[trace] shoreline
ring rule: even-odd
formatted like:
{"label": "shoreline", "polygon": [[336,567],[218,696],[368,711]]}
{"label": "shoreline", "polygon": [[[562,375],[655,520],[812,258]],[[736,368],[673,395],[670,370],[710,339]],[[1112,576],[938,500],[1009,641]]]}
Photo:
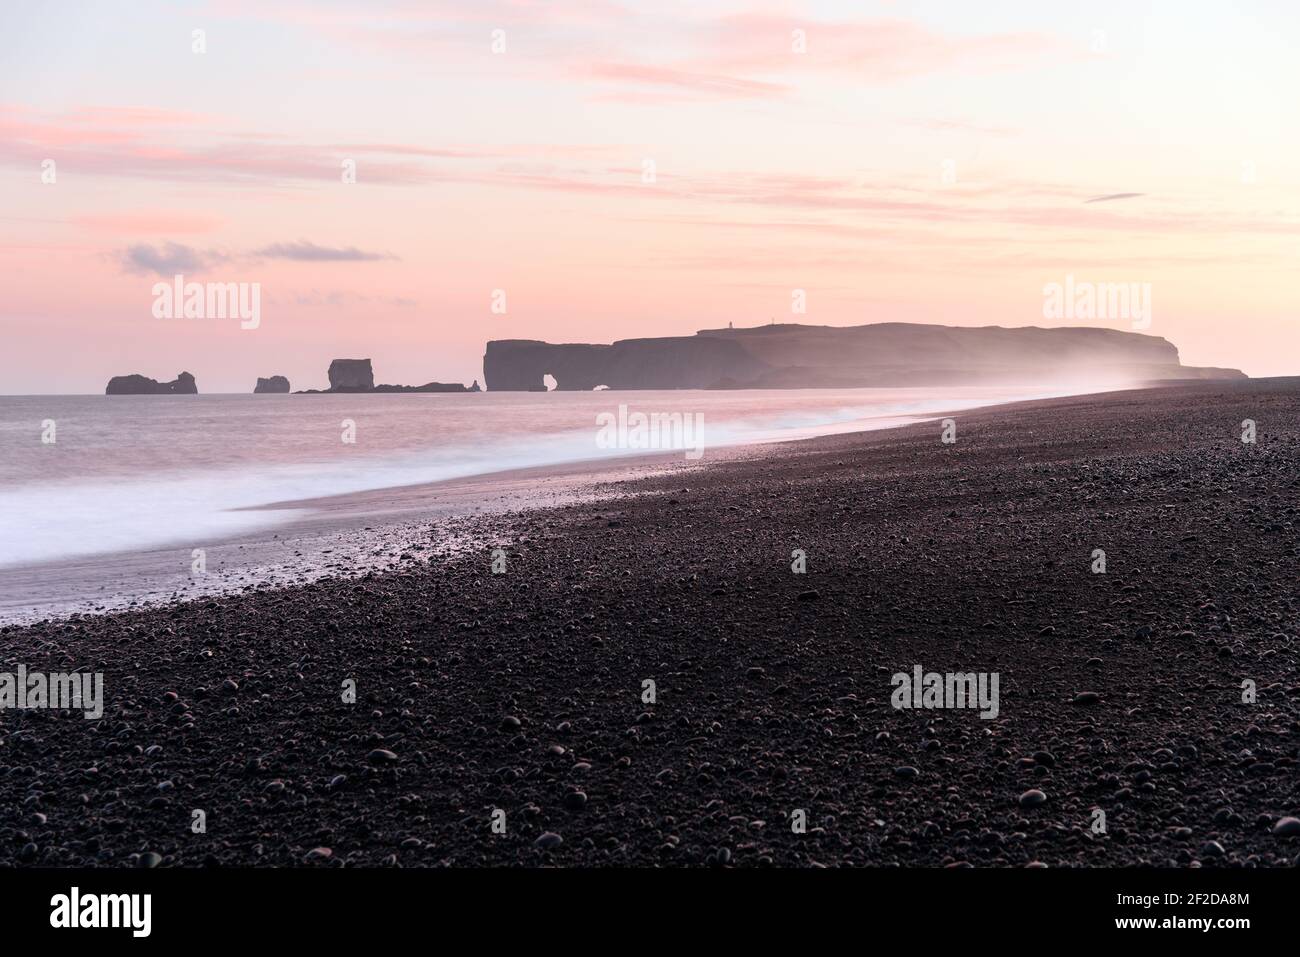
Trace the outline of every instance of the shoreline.
{"label": "shoreline", "polygon": [[[683,449],[637,452],[492,471],[439,480],[238,507],[230,512],[282,512],[290,517],[255,528],[184,542],[153,544],[129,550],[78,555],[0,567],[0,624],[29,624],[48,619],[150,607],[220,596],[259,587],[289,587],[328,577],[347,577],[394,568],[416,556],[411,552],[449,554],[460,537],[458,524],[477,515],[528,511],[619,494],[618,486],[662,471],[696,468],[763,455],[766,448],[831,436],[896,429],[948,415],[1044,400],[1038,396],[924,413],[881,414],[867,419],[805,427],[816,434],[711,446],[703,459],[683,459]],[[201,576],[192,573],[194,547],[201,546],[206,570]],[[433,545],[425,533],[435,532]]]}
{"label": "shoreline", "polygon": [[[12,658],[31,670],[104,672],[104,716],[97,723],[42,710],[0,712],[0,731],[24,774],[0,775],[0,864],[135,866],[147,852],[166,866],[822,866],[1285,867],[1300,849],[1270,829],[1297,809],[1287,784],[1295,774],[1300,636],[1292,590],[1300,566],[1294,464],[1300,454],[1300,378],[1107,393],[960,413],[956,444],[943,446],[933,423],[780,444],[752,458],[630,480],[623,498],[469,519],[464,551],[382,573],[0,631]],[[890,676],[922,669],[999,674],[1000,708],[992,721],[973,710],[894,709]],[[1244,418],[1259,422],[1256,445],[1239,441]],[[807,574],[791,574],[792,550],[806,552]],[[189,831],[194,808],[206,812],[207,833]],[[505,572],[491,572],[490,549],[504,549]],[[506,811],[506,833],[490,830],[494,808]],[[1090,569],[1100,546],[1109,562],[1103,574]],[[355,682],[356,704],[340,700],[345,681]],[[40,821],[22,798],[40,792]],[[795,809],[806,813],[806,831],[790,828]]]}
{"label": "shoreline", "polygon": [[[5,584],[0,593],[0,625],[66,618],[70,615],[101,614],[133,607],[154,607],[224,595],[252,587],[287,587],[328,577],[346,578],[392,567],[412,547],[422,552],[432,548],[426,532],[438,530],[447,547],[455,543],[457,524],[478,515],[544,509],[579,499],[588,483],[632,469],[592,468],[596,462],[537,467],[250,507],[244,511],[291,510],[300,514],[285,522],[204,542],[208,573],[199,577],[191,575],[191,545],[187,544],[81,556],[3,568]],[[95,590],[116,586],[119,594],[107,603],[94,597]]]}

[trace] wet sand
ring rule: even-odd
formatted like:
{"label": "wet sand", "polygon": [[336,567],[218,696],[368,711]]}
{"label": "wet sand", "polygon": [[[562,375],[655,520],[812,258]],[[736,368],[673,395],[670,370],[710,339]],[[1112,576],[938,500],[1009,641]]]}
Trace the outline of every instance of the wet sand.
{"label": "wet sand", "polygon": [[[24,624],[67,615],[149,607],[202,596],[218,596],[266,586],[278,587],[395,568],[408,561],[450,555],[462,547],[464,519],[482,515],[544,509],[593,497],[615,495],[620,482],[683,464],[678,453],[512,470],[458,479],[328,497],[271,503],[258,510],[277,512],[281,523],[228,537],[125,552],[91,555],[0,569],[0,624]],[[200,546],[205,553],[203,574],[193,572],[193,549]],[[716,452],[708,461],[719,461],[724,453]]]}
{"label": "wet sand", "polygon": [[[541,510],[565,504],[620,496],[623,484],[661,471],[674,472],[763,455],[764,444],[711,448],[702,459],[686,459],[681,451],[640,454],[508,470],[460,478],[323,497],[272,502],[243,511],[268,513],[268,525],[229,536],[0,568],[0,624],[28,624],[73,613],[94,613],[151,607],[182,600],[237,593],[268,585],[279,587],[400,567],[405,562],[452,555],[475,533],[462,520],[476,516]],[[881,416],[872,421],[872,428],[893,428],[924,416]],[[202,571],[194,570],[194,548],[204,551]]]}

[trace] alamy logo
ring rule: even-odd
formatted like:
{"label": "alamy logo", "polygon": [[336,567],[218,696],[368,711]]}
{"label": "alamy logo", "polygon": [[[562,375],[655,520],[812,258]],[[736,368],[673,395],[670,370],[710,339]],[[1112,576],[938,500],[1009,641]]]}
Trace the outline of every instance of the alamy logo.
{"label": "alamy logo", "polygon": [[85,719],[100,719],[103,713],[103,673],[56,673],[28,672],[26,666],[19,664],[16,673],[0,673],[0,710],[13,709],[83,710]]}
{"label": "alamy logo", "polygon": [[77,886],[73,886],[69,894],[56,894],[51,899],[50,926],[57,929],[96,928],[130,928],[136,938],[148,937],[151,932],[151,894],[82,894]]}
{"label": "alamy logo", "polygon": [[239,319],[241,329],[256,329],[260,324],[260,283],[185,282],[183,275],[176,274],[171,283],[159,282],[152,286],[153,303],[152,313],[155,318],[164,319]]}
{"label": "alamy logo", "polygon": [[659,413],[629,412],[627,404],[619,404],[617,415],[608,411],[597,415],[596,422],[599,428],[596,441],[598,449],[684,449],[686,459],[700,459],[704,450],[703,439],[704,413]]}
{"label": "alamy logo", "polygon": [[1043,315],[1046,319],[1085,320],[1129,320],[1135,330],[1150,328],[1152,318],[1151,295],[1151,283],[1128,282],[1122,283],[1098,283],[1087,281],[1077,281],[1072,274],[1066,276],[1065,283],[1049,283],[1043,287],[1044,300]]}
{"label": "alamy logo", "polygon": [[893,674],[891,682],[896,688],[891,696],[891,705],[897,709],[935,709],[980,708],[980,718],[987,720],[996,718],[999,712],[999,673],[925,673],[921,665],[916,664],[911,675],[901,672]]}

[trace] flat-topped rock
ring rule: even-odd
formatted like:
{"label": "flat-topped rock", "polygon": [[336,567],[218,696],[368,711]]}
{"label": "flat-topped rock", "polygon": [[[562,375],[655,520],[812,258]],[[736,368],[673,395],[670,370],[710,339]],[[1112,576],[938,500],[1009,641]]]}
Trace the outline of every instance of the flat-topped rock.
{"label": "flat-topped rock", "polygon": [[374,377],[370,358],[364,359],[334,359],[327,370],[331,392],[366,392],[374,390]]}
{"label": "flat-topped rock", "polygon": [[1119,386],[1180,379],[1245,379],[1239,370],[1182,366],[1176,346],[1161,337],[1098,327],[959,327],[914,323],[881,323],[849,327],[786,324],[701,330],[694,336],[629,339],[607,344],[555,344],[532,340],[490,340],[484,358],[485,385],[489,390],[544,391],[546,376],[552,376],[559,390],[628,389],[853,388],[1058,383],[1074,379]]}
{"label": "flat-topped rock", "polygon": [[255,394],[270,393],[290,393],[290,384],[288,378],[278,375],[267,378],[258,377],[254,392]]}

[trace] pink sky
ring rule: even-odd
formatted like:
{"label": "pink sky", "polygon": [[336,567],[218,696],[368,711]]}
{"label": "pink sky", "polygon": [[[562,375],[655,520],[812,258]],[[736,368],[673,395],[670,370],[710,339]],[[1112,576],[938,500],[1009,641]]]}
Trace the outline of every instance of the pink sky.
{"label": "pink sky", "polygon": [[[1039,3],[718,3],[488,2],[96,4],[6,4],[0,15],[0,305],[0,392],[100,392],[110,375],[136,372],[166,380],[186,368],[205,392],[248,392],[259,375],[286,374],[296,388],[323,387],[330,358],[371,357],[380,382],[480,381],[483,343],[496,337],[599,342],[777,320],[837,325],[904,320],[970,325],[1064,325],[1043,318],[1043,286],[1065,280],[1151,283],[1154,334],[1170,339],[1188,364],[1236,366],[1254,375],[1299,373],[1300,137],[1294,115],[1300,21],[1288,5],[1102,2],[1074,12]],[[195,281],[261,283],[263,316],[256,330],[232,320],[158,320],[151,314],[153,284],[178,272]],[[493,290],[505,290],[507,314],[492,313]],[[792,314],[792,291],[805,291],[807,313]],[[193,52],[194,29],[205,30],[206,52]],[[357,182],[342,182],[349,159]]]}

